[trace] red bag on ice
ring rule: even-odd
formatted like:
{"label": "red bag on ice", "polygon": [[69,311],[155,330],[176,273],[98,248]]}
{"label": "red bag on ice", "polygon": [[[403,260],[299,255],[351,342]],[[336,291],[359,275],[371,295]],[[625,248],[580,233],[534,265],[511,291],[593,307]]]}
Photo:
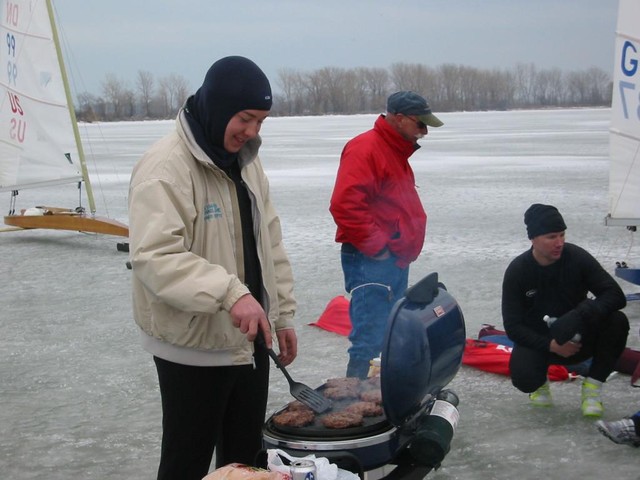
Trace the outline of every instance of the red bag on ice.
{"label": "red bag on ice", "polygon": [[[510,376],[509,363],[512,347],[482,340],[466,339],[465,347],[462,360],[463,364],[469,366],[485,371],[503,375]],[[563,381],[569,379],[569,372],[563,365],[550,365],[548,371],[549,380],[554,381]]]}

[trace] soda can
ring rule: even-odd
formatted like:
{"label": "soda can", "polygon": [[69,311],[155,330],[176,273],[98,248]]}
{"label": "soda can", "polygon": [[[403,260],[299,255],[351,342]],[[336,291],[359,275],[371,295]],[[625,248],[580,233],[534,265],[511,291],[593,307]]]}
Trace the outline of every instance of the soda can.
{"label": "soda can", "polygon": [[305,459],[302,459],[291,462],[290,467],[291,475],[293,480],[316,480],[316,470],[315,463],[311,460]]}

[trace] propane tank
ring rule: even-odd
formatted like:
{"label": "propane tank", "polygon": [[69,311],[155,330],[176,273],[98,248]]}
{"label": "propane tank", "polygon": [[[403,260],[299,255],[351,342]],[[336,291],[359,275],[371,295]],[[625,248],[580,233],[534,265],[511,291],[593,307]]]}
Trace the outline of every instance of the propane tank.
{"label": "propane tank", "polygon": [[442,461],[449,451],[452,438],[459,419],[459,414],[457,407],[459,400],[456,394],[449,390],[441,390],[438,394],[434,403],[429,413],[421,418],[415,435],[409,447],[410,452],[414,459],[421,464],[436,469],[440,467]]}
{"label": "propane tank", "polygon": [[[547,324],[550,327],[557,319],[557,317],[551,317],[547,315],[546,314],[543,318],[543,319]],[[575,343],[580,342],[582,336],[578,333],[576,333],[572,339],[570,341]]]}

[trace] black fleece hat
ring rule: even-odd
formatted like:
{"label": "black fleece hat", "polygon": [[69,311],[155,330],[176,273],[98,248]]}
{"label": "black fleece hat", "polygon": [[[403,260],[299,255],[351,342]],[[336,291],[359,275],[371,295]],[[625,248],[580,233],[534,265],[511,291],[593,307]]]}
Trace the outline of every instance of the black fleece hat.
{"label": "black fleece hat", "polygon": [[189,113],[201,127],[205,138],[212,145],[219,148],[224,147],[224,134],[229,121],[237,112],[250,109],[268,111],[272,108],[272,94],[270,84],[265,74],[253,61],[241,56],[229,56],[216,61],[208,70],[202,85],[188,101],[187,106]]}
{"label": "black fleece hat", "polygon": [[567,227],[561,215],[556,207],[550,205],[536,204],[532,204],[527,210],[524,215],[524,222],[527,228],[528,239],[531,239],[537,236],[549,233],[565,231]]}

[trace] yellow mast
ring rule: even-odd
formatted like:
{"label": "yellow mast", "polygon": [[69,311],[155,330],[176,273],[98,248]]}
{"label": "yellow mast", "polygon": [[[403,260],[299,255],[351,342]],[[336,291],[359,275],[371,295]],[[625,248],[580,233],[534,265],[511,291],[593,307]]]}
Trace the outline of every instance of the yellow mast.
{"label": "yellow mast", "polygon": [[51,0],[46,0],[47,7],[54,43],[56,50],[68,107],[79,157],[80,165],[83,179],[86,186],[86,191],[91,214],[94,215],[96,211],[95,202],[86,164],[84,152],[77,123],[77,120],[68,79],[61,49]]}

